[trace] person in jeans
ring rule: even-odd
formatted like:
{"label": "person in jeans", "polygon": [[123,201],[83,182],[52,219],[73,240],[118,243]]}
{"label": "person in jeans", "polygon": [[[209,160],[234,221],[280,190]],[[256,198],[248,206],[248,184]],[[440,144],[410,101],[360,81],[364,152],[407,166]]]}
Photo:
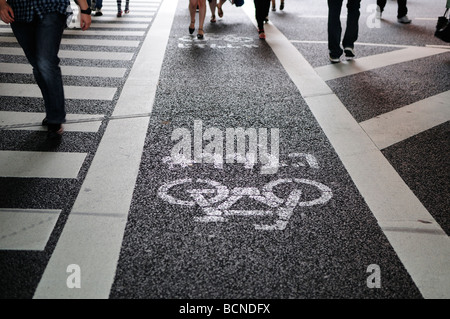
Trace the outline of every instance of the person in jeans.
{"label": "person in jeans", "polygon": [[[70,4],[70,0],[8,0],[0,0],[0,17],[3,22],[10,24],[13,32],[33,69],[34,76],[43,96],[46,114],[43,124],[48,126],[48,138],[61,137],[63,131],[62,125],[66,120],[65,101],[61,71],[59,64],[60,60],[58,54],[63,33],[66,26],[67,14],[67,9]],[[77,0],[81,10],[80,23],[81,30],[87,30],[91,23],[91,11],[86,0]]]}
{"label": "person in jeans", "polygon": [[[121,17],[123,13],[122,8],[122,0],[117,0],[117,6],[118,10],[117,17]],[[127,15],[130,11],[129,10],[129,0],[125,0],[125,12]]]}
{"label": "person in jeans", "polygon": [[103,14],[101,10],[102,8],[102,4],[103,0],[87,0],[88,5],[89,5],[94,12],[95,9],[95,16],[102,16]]}
{"label": "person in jeans", "polygon": [[[397,18],[398,22],[400,23],[407,24],[411,23],[411,21],[407,16],[408,11],[407,6],[407,0],[397,0],[398,5]],[[387,2],[387,0],[377,0],[377,4],[379,8],[379,12],[377,14],[380,19],[381,19],[382,12],[383,12]]]}
{"label": "person in jeans", "polygon": [[344,51],[347,59],[352,59],[355,57],[354,48],[354,44],[358,37],[359,28],[360,6],[361,0],[347,0],[347,21],[345,33],[342,41],[343,49],[340,44],[341,40],[342,29],[340,17],[343,1],[344,0],[328,0],[328,40],[329,58],[332,63],[336,63],[340,62],[340,58]]}

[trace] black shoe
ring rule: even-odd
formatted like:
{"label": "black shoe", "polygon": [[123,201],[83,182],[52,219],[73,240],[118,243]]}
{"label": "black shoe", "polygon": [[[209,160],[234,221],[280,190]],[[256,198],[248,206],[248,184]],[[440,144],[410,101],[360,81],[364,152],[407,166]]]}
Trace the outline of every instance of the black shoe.
{"label": "black shoe", "polygon": [[345,48],[344,49],[345,57],[350,60],[350,59],[354,59],[355,58],[355,54],[353,48],[347,47]]}
{"label": "black shoe", "polygon": [[339,63],[340,61],[340,56],[334,55],[330,53],[329,56],[329,58],[330,62],[335,63]]}
{"label": "black shoe", "polygon": [[42,126],[48,126],[48,122],[47,118],[44,118],[42,121]]}
{"label": "black shoe", "polygon": [[61,138],[63,133],[63,129],[62,124],[54,124],[48,123],[48,127],[47,138],[51,140],[59,139]]}
{"label": "black shoe", "polygon": [[204,38],[203,29],[200,29],[199,27],[198,31],[199,33],[198,32],[197,37],[200,41],[201,40]]}

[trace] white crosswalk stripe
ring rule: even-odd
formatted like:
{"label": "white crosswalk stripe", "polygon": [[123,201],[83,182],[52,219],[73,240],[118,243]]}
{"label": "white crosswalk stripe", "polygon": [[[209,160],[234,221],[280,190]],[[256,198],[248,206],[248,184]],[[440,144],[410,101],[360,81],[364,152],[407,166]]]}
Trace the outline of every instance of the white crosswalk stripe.
{"label": "white crosswalk stripe", "polygon": [[[116,78],[122,78],[126,72],[126,68],[92,67],[67,66],[61,66],[62,75],[77,76],[103,77]],[[0,63],[0,67],[1,73],[32,74],[32,68],[29,64],[11,63]]]}
{"label": "white crosswalk stripe", "polygon": [[51,152],[36,152],[14,151],[0,151],[0,177],[40,178],[77,178],[79,170],[85,159],[86,155],[85,153],[73,153]]}
{"label": "white crosswalk stripe", "polygon": [[[41,120],[45,117],[45,113],[35,112],[24,112],[0,111],[0,129],[11,130],[24,130],[41,131],[45,130],[45,127],[41,125]],[[97,115],[93,114],[67,114],[66,118],[67,122],[64,126],[64,130],[67,132],[90,132],[94,133],[98,131],[104,116],[100,114]]]}
{"label": "white crosswalk stripe", "polygon": [[[60,58],[85,59],[92,59],[113,60],[131,60],[134,54],[133,53],[113,52],[84,51],[60,50],[59,53]],[[24,51],[20,48],[0,48],[0,54],[5,55],[14,55],[25,56]]]}
{"label": "white crosswalk stripe", "polygon": [[41,251],[45,249],[45,246],[48,240],[60,214],[61,210],[24,209],[6,209],[0,208],[0,249],[5,250],[32,250]]}
{"label": "white crosswalk stripe", "polygon": [[[72,3],[75,13],[71,26],[64,31],[59,56],[64,63],[60,63],[63,76],[105,79],[121,79],[126,75],[127,67],[122,67],[133,59],[135,52],[143,40],[147,29],[160,5],[160,0],[141,1],[135,0],[132,5],[132,13],[124,15],[121,19],[117,17],[117,4],[105,4],[102,11],[104,16],[93,16],[91,28],[85,32],[76,27],[76,19],[77,7]],[[0,178],[76,179],[88,153],[66,152],[50,152],[7,150],[0,150]],[[28,209],[0,208],[0,250],[44,250],[61,211],[52,209]],[[12,32],[10,26],[0,21],[0,57],[8,57],[8,61],[0,61],[0,97],[43,98],[37,84],[9,83],[12,76],[32,75],[32,66],[23,62],[24,54]],[[14,111],[14,106],[0,102],[0,131],[44,131],[47,129],[40,123],[46,114],[42,112],[32,112]],[[100,85],[83,86],[79,85],[64,85],[65,98],[76,101],[95,100],[112,102],[119,87]],[[97,133],[105,118],[104,114],[67,114],[64,132],[74,132]],[[103,66],[96,61],[107,61],[120,64],[119,67]],[[95,60],[96,65],[88,66],[80,66],[76,61],[88,61]],[[79,50],[78,45],[96,48],[95,50]],[[13,61],[21,59],[19,63]],[[8,80],[4,77],[8,74]],[[115,37],[110,39],[104,37]]]}

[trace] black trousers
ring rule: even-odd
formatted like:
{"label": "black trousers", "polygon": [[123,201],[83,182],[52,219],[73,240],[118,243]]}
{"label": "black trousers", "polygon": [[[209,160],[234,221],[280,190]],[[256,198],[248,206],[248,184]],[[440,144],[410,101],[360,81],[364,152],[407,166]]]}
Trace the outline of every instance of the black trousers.
{"label": "black trousers", "polygon": [[[407,0],[397,0],[398,6],[397,18],[400,18],[407,15],[408,12],[407,7]],[[377,0],[377,5],[380,7],[381,11],[382,13],[387,3],[387,0]]]}
{"label": "black trousers", "polygon": [[271,2],[271,0],[254,0],[255,8],[256,21],[257,21],[259,31],[260,30],[264,30],[264,21],[267,16],[268,16]]}
{"label": "black trousers", "polygon": [[[337,57],[342,56],[343,50],[340,45],[342,30],[340,17],[343,1],[344,0],[328,0],[328,6],[329,10],[328,17],[328,46],[330,54]],[[360,6],[361,0],[347,0],[347,25],[342,43],[344,48],[348,47],[353,48],[358,36],[359,28]]]}

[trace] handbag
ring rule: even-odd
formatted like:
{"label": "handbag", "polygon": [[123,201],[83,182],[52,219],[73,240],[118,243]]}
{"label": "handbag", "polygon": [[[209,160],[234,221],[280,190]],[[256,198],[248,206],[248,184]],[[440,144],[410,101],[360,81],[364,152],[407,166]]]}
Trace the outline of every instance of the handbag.
{"label": "handbag", "polygon": [[447,8],[443,16],[438,17],[435,34],[436,37],[446,42],[450,42],[450,25],[449,20],[447,16],[449,12],[449,8]]}
{"label": "handbag", "polygon": [[436,26],[436,32],[437,32],[442,29],[448,24],[449,20],[447,17],[447,16],[449,9],[447,8],[443,16],[438,17],[437,25]]}
{"label": "handbag", "polygon": [[244,4],[244,0],[229,0],[232,5],[233,3],[236,7],[240,7]]}

